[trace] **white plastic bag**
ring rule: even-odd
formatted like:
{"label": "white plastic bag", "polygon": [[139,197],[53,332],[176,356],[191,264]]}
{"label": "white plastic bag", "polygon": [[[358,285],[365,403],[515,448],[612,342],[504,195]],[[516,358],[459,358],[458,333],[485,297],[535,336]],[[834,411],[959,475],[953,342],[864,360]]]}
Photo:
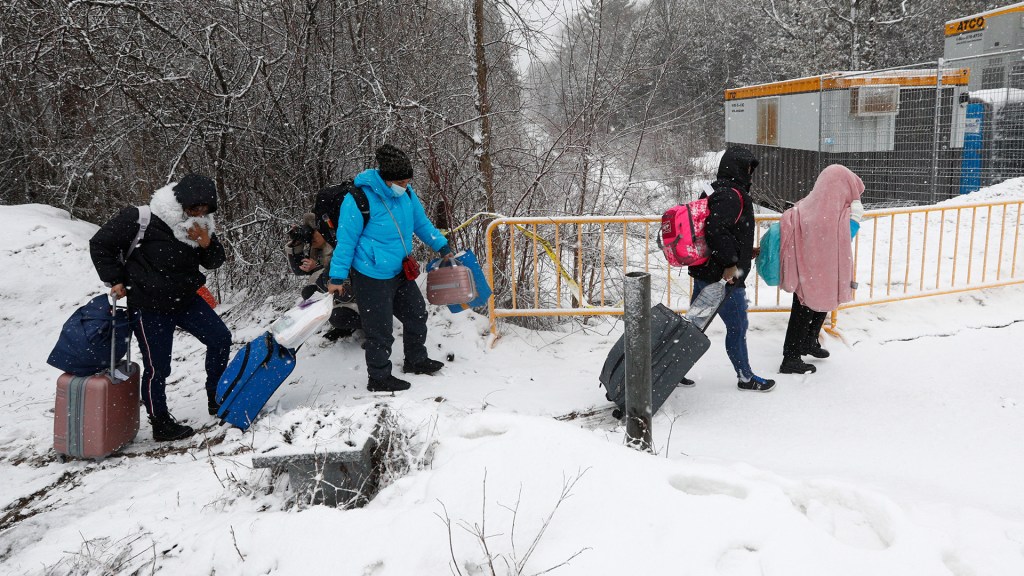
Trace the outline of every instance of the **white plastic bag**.
{"label": "white plastic bag", "polygon": [[329,294],[315,294],[311,298],[300,303],[271,324],[270,330],[278,344],[286,348],[295,349],[313,334],[329,319],[333,309],[333,297]]}

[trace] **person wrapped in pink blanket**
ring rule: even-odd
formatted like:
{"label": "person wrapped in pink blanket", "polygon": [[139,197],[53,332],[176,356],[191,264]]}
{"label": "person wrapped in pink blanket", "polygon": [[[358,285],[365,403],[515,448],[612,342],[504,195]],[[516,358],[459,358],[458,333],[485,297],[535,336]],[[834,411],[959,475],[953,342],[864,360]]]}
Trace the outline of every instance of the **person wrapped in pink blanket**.
{"label": "person wrapped in pink blanket", "polygon": [[827,167],[820,173],[811,192],[782,215],[780,225],[780,287],[794,296],[783,349],[783,360],[779,372],[786,374],[815,373],[815,366],[801,360],[803,354],[825,359],[830,353],[819,344],[818,335],[828,312],[853,299],[853,271],[851,218],[858,220],[863,211],[860,200],[865,187],[861,178],[844,166],[836,164]]}

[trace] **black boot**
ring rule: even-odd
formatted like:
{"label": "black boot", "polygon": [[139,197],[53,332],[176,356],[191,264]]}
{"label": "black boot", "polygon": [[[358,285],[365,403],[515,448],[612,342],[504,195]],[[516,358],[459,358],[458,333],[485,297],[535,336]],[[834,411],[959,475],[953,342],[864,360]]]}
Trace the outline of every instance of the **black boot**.
{"label": "black boot", "polygon": [[393,375],[388,375],[385,379],[379,379],[369,378],[367,388],[370,392],[393,392],[406,390],[410,388],[411,384],[404,380],[398,378]]}
{"label": "black boot", "polygon": [[779,372],[783,374],[802,374],[813,373],[817,370],[815,366],[804,362],[798,357],[783,358],[784,359],[780,367]]}
{"label": "black boot", "polygon": [[208,406],[208,413],[212,416],[216,416],[218,412],[220,407],[220,403],[216,399],[216,392],[207,390]]}
{"label": "black boot", "polygon": [[403,373],[424,374],[429,375],[438,371],[444,367],[444,363],[439,361],[427,358],[423,360],[412,364],[407,363],[403,364]]}
{"label": "black boot", "polygon": [[830,355],[829,351],[820,346],[820,344],[816,344],[802,352],[802,355],[809,355],[821,359],[828,358]]}
{"label": "black boot", "polygon": [[351,329],[339,328],[332,328],[323,335],[326,340],[334,342],[342,338],[346,338],[350,336],[355,332]]}
{"label": "black boot", "polygon": [[314,284],[303,287],[300,293],[303,300],[307,300],[313,296],[320,289]]}
{"label": "black boot", "polygon": [[168,414],[157,416],[150,416],[149,418],[153,432],[153,439],[156,441],[172,441],[187,438],[194,434],[193,428],[177,422]]}

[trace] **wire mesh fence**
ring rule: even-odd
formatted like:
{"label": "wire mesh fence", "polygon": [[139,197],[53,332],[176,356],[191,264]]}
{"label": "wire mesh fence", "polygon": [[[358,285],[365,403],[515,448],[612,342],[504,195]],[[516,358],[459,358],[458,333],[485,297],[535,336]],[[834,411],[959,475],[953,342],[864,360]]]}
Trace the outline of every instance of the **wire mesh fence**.
{"label": "wire mesh fence", "polygon": [[778,210],[806,195],[813,186],[817,174],[830,163],[844,164],[865,180],[864,203],[871,208],[932,204],[1012,178],[1024,176],[1024,50],[1011,50],[999,55],[952,59],[869,72],[845,72],[727,91],[727,141],[751,148],[762,159],[754,191],[757,201]]}

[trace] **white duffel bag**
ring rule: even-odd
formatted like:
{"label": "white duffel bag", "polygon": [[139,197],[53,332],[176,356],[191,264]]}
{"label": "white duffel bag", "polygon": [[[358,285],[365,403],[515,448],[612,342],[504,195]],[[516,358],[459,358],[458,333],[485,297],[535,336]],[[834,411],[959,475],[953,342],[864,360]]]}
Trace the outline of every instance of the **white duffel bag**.
{"label": "white duffel bag", "polygon": [[330,294],[318,293],[292,308],[280,318],[271,324],[270,330],[278,344],[286,348],[295,349],[319,329],[330,317],[333,310],[333,298]]}

